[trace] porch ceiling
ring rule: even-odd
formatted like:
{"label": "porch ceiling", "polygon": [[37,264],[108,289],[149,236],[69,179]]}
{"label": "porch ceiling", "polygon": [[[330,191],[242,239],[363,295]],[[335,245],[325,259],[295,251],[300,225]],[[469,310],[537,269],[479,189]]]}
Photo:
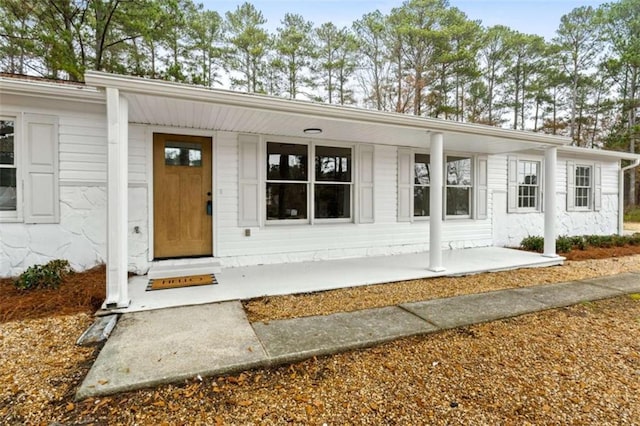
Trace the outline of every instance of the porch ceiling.
{"label": "porch ceiling", "polygon": [[[348,107],[315,103],[191,86],[161,81],[122,76],[92,71],[85,74],[86,83],[98,87],[110,87],[118,89],[129,101],[129,121],[135,123],[182,128],[217,130],[311,139],[383,144],[401,146],[429,148],[429,131],[443,133],[446,151],[456,151],[494,154],[544,148],[548,146],[563,146],[571,141],[567,138],[497,128],[487,126]],[[322,134],[313,136],[304,134],[304,128],[322,128]]]}
{"label": "porch ceiling", "polygon": [[[429,144],[428,127],[411,127],[381,122],[365,122],[345,118],[325,117],[300,113],[284,112],[248,107],[239,107],[196,101],[190,101],[159,96],[136,94],[125,94],[129,102],[129,120],[136,123],[179,128],[226,131],[298,138],[381,144],[428,148]],[[443,134],[447,151],[457,151],[495,154],[541,148],[540,143],[523,141],[484,135],[447,131]],[[302,131],[307,128],[322,128],[322,135],[308,135]]]}

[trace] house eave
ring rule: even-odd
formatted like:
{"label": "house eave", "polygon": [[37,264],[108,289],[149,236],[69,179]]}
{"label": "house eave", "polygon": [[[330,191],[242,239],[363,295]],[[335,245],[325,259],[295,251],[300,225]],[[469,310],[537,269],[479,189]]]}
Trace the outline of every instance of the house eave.
{"label": "house eave", "polygon": [[344,106],[321,104],[305,101],[283,99],[264,95],[243,93],[200,87],[177,83],[111,74],[102,72],[88,71],[85,75],[85,83],[100,88],[112,87],[123,92],[151,96],[161,96],[179,100],[212,103],[231,107],[262,110],[290,114],[311,116],[328,119],[401,127],[428,132],[439,132],[465,134],[538,144],[546,146],[563,146],[572,142],[569,138],[467,123],[462,123],[445,120],[413,116],[404,114],[361,109]]}
{"label": "house eave", "polygon": [[0,94],[6,95],[25,96],[58,100],[75,101],[104,105],[106,102],[104,92],[93,87],[77,84],[63,84],[56,82],[47,81],[27,80],[14,78],[0,77]]}

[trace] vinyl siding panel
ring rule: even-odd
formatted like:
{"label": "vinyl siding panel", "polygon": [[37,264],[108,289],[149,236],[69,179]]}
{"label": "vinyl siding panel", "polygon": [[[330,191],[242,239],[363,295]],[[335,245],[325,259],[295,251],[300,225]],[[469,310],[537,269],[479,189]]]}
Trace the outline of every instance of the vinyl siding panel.
{"label": "vinyl siding panel", "polygon": [[[374,186],[375,223],[366,224],[346,223],[287,224],[274,222],[264,224],[264,195],[261,196],[261,227],[238,227],[238,150],[237,133],[218,132],[216,139],[216,208],[217,256],[227,265],[302,260],[422,251],[429,248],[429,222],[397,223],[397,148],[388,146],[374,145]],[[443,248],[459,248],[491,245],[492,227],[490,220],[446,219],[444,226],[444,239]],[[260,177],[262,194],[264,194],[264,170]],[[492,209],[492,198],[488,197],[488,214]],[[250,229],[251,236],[245,236],[245,229]]]}

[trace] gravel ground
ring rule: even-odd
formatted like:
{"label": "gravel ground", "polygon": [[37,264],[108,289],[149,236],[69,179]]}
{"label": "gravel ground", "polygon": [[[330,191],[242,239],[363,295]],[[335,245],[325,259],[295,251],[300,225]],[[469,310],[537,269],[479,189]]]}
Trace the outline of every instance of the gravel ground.
{"label": "gravel ground", "polygon": [[315,315],[324,315],[337,312],[353,311],[362,309],[394,305],[407,302],[425,300],[518,287],[524,287],[548,283],[561,282],[636,271],[640,271],[640,255],[625,257],[566,262],[563,266],[545,268],[525,269],[482,274],[462,277],[450,277],[405,281],[395,283],[340,289],[310,294],[277,296],[254,299],[244,302],[245,310],[251,322],[264,321]]}
{"label": "gravel ground", "polygon": [[[192,424],[453,424],[640,424],[640,297],[623,297],[397,341],[370,349],[314,359],[284,367],[253,371],[234,376],[200,380],[75,403],[71,396],[96,354],[93,349],[75,347],[73,342],[92,320],[90,316],[82,314],[0,323],[0,424]],[[540,282],[563,281],[580,277],[640,270],[640,255],[634,257],[572,263],[562,267],[453,278],[431,285],[430,297],[493,289],[490,285],[517,286]],[[343,311],[369,304],[357,298],[390,304],[403,287],[396,289],[390,284],[388,294],[378,285],[373,293],[349,293],[367,288],[342,290]],[[291,299],[311,308],[320,301],[324,310],[331,304],[316,294]],[[273,312],[264,307],[260,314],[267,318],[281,317],[282,302],[272,298]],[[423,297],[415,284],[404,288],[413,298]],[[314,314],[297,307],[299,315]]]}

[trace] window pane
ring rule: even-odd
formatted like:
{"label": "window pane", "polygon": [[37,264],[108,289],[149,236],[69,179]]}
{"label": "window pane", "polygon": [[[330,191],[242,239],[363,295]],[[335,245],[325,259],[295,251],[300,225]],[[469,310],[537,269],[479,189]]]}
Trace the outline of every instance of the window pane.
{"label": "window pane", "polygon": [[267,145],[267,180],[290,180],[307,181],[307,160],[308,156],[307,151],[308,147],[306,145],[269,142]]}
{"label": "window pane", "polygon": [[14,122],[9,120],[0,120],[0,164],[11,165],[15,164],[14,151]]}
{"label": "window pane", "polygon": [[523,161],[518,163],[518,184],[523,185],[537,185],[538,181],[538,163],[536,162]]}
{"label": "window pane", "polygon": [[467,157],[447,157],[447,167],[446,165],[447,181],[447,185],[471,185],[471,158]]}
{"label": "window pane", "polygon": [[538,188],[535,186],[520,186],[518,189],[519,193],[518,194],[518,207],[525,208],[537,208],[537,202],[538,196],[537,198]]}
{"label": "window pane", "polygon": [[307,184],[288,183],[282,184],[267,183],[266,190],[267,220],[282,219],[307,219]]}
{"label": "window pane", "polygon": [[448,187],[446,190],[447,203],[446,210],[446,215],[470,215],[470,188],[454,188]]}
{"label": "window pane", "polygon": [[200,144],[174,141],[167,141],[165,144],[165,165],[175,166],[202,167],[202,148]]}
{"label": "window pane", "polygon": [[419,184],[426,185],[430,184],[430,156],[425,154],[415,154],[414,169],[414,180],[415,184]]}
{"label": "window pane", "polygon": [[16,211],[16,168],[0,168],[0,211]]}
{"label": "window pane", "polygon": [[315,163],[316,181],[322,181],[351,182],[351,148],[346,148],[316,146]]}
{"label": "window pane", "polygon": [[316,184],[314,189],[315,193],[315,218],[321,219],[332,218],[350,218],[350,208],[351,198],[350,193],[351,185]]}
{"label": "window pane", "polygon": [[430,187],[420,187],[416,186],[414,189],[414,216],[429,216],[430,198]]}

